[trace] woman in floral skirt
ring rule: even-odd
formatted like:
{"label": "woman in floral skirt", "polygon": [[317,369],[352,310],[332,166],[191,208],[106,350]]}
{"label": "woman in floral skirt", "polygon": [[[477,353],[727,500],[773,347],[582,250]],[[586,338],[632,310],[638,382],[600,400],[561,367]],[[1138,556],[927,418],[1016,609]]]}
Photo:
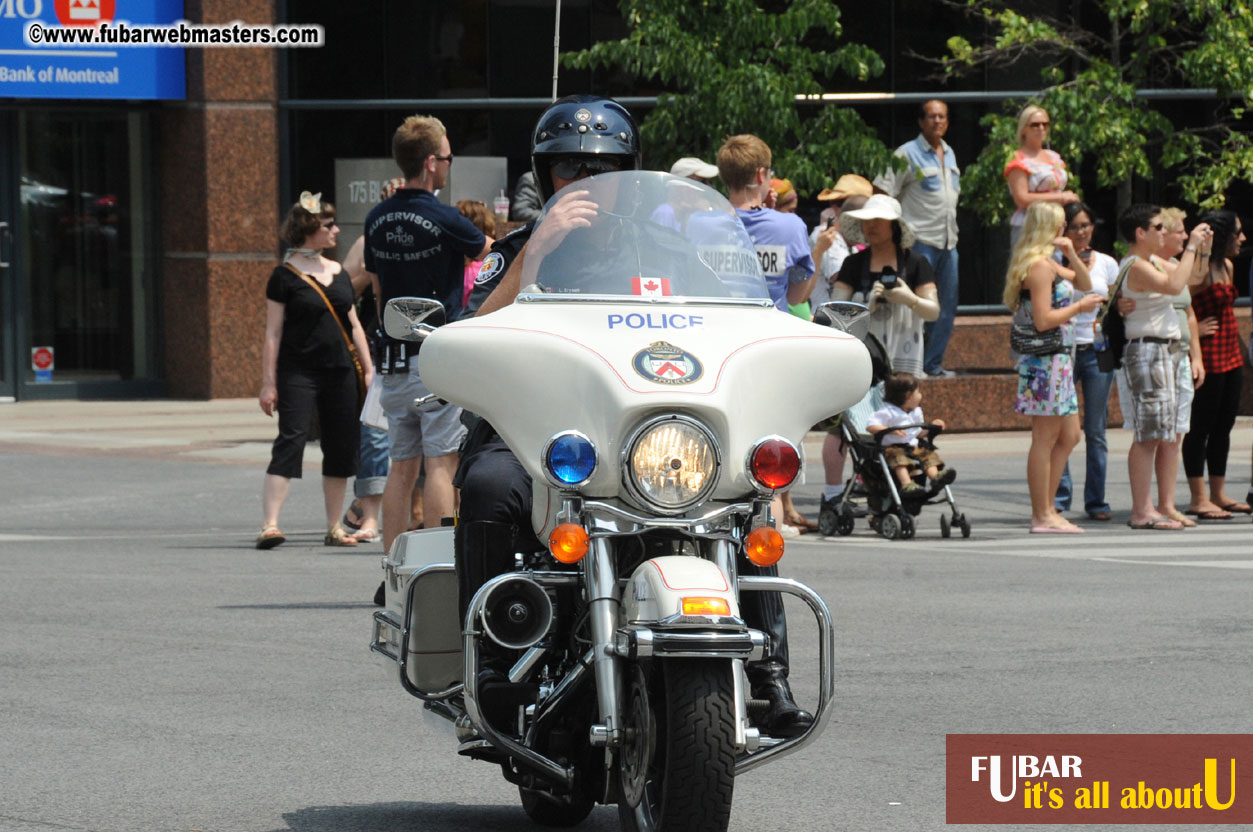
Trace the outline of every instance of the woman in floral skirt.
{"label": "woman in floral skirt", "polygon": [[[1081,433],[1073,368],[1074,316],[1098,308],[1103,300],[1099,294],[1089,293],[1074,302],[1071,288],[1090,293],[1092,286],[1089,273],[1070,239],[1064,235],[1065,217],[1059,203],[1035,202],[1028,208],[1023,230],[1012,252],[1003,298],[1011,311],[1026,303],[1035,329],[1041,333],[1061,328],[1062,340],[1056,352],[1044,355],[1021,355],[1017,357],[1018,385],[1015,412],[1031,417],[1032,438],[1027,461],[1027,477],[1032,509],[1030,533],[1081,533],[1083,529],[1067,521],[1052,504],[1065,464]],[[1054,251],[1059,249],[1073,268],[1065,268],[1053,258]]]}

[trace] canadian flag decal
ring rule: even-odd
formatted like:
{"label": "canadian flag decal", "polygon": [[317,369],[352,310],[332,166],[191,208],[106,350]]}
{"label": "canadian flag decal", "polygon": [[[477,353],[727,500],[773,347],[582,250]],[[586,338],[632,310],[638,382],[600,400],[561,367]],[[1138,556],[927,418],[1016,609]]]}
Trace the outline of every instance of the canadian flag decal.
{"label": "canadian flag decal", "polygon": [[671,295],[669,278],[652,278],[632,277],[632,295],[658,297]]}

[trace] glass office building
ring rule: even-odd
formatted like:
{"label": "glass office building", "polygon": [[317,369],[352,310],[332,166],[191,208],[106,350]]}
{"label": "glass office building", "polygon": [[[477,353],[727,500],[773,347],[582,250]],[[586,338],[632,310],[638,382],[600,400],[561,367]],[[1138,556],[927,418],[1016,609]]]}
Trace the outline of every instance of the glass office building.
{"label": "glass office building", "polygon": [[[119,396],[252,396],[257,390],[264,319],[264,284],[278,256],[277,227],[282,214],[301,190],[356,195],[344,180],[353,171],[386,171],[392,133],[403,118],[416,112],[436,114],[446,123],[465,189],[474,156],[507,188],[528,168],[529,130],[552,93],[552,34],[555,3],[550,0],[470,0],[441,4],[403,0],[289,0],[267,4],[225,0],[210,7],[218,21],[316,23],[325,29],[325,45],[315,49],[167,49],[167,63],[146,73],[158,85],[146,91],[33,88],[0,84],[0,398]],[[950,101],[949,140],[962,166],[975,159],[985,140],[979,118],[1039,83],[1038,67],[1024,65],[940,84],[933,66],[916,55],[938,55],[949,34],[978,35],[942,4],[890,0],[871,5],[840,0],[846,40],[867,44],[885,58],[886,73],[866,84],[845,83],[830,92],[892,94],[853,105],[890,148],[915,137],[918,96],[938,95]],[[960,213],[961,303],[970,307],[998,304],[1009,234],[963,209]],[[616,0],[562,0],[560,37],[563,52],[626,35]],[[617,72],[560,70],[559,93],[594,92],[623,98],[641,119],[659,92]],[[0,3],[0,62],[10,79],[38,63],[20,51],[21,12],[53,13],[51,0]],[[1170,104],[1184,120],[1204,121],[1214,102],[1181,99]],[[1113,220],[1115,194],[1088,187],[1085,195],[1101,218]],[[1136,183],[1137,199],[1173,199],[1169,182]],[[170,19],[200,14],[201,4],[153,0]],[[1039,0],[1028,5],[1052,13],[1086,12],[1082,3]],[[342,218],[369,209],[337,198]],[[819,206],[803,193],[802,214],[812,221]],[[1111,221],[1098,234],[1098,246],[1112,244]],[[1249,194],[1243,186],[1230,195],[1237,210]],[[1086,163],[1076,170],[1084,184],[1096,179]],[[485,186],[473,197],[488,201],[496,194]],[[340,246],[351,244],[354,229],[347,227]]]}

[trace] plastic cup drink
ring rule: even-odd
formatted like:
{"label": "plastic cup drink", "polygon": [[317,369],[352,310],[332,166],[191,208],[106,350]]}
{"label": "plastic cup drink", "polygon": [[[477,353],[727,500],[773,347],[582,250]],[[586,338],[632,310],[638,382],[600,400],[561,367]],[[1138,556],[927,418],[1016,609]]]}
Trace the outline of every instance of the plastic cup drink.
{"label": "plastic cup drink", "polygon": [[493,206],[494,216],[497,223],[507,222],[509,213],[510,203],[503,190],[493,200]]}

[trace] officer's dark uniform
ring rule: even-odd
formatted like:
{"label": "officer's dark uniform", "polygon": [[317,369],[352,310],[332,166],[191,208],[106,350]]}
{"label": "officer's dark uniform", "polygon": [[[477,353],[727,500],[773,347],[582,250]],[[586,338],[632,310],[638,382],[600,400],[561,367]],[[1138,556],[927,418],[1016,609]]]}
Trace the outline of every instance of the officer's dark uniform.
{"label": "officer's dark uniform", "polygon": [[[513,569],[515,551],[538,551],[546,548],[535,536],[532,524],[533,481],[491,425],[481,419],[470,429],[453,483],[461,489],[460,515],[455,537],[456,559],[462,618],[474,593],[487,579]],[[748,625],[769,633],[771,652],[765,659],[746,665],[753,698],[768,700],[770,708],[761,721],[772,735],[796,735],[813,723],[813,716],[795,706],[788,683],[788,651],[785,610],[779,592],[745,592],[740,599],[741,614]],[[576,109],[604,111],[605,100],[590,96],[572,96],[555,103],[539,118],[533,143],[537,182],[546,198],[552,195],[547,162],[540,164],[541,149],[550,148],[548,156],[580,155],[580,144],[562,145],[577,129]],[[484,262],[462,316],[471,318],[499,283],[531,235],[534,224],[528,224],[496,242]],[[593,118],[620,119],[629,128],[636,152],[633,161],[638,168],[637,132],[626,111],[616,104],[605,115],[593,114]],[[778,575],[776,567],[757,567],[740,554],[737,567],[742,575]],[[492,649],[487,645],[484,660],[490,663]],[[627,136],[625,129],[616,136]]]}
{"label": "officer's dark uniform", "polygon": [[[452,481],[461,494],[456,540],[456,563],[463,619],[474,592],[489,578],[513,570],[515,551],[540,551],[545,548],[534,533],[531,517],[533,480],[488,421],[467,413],[470,429],[462,448],[459,466]],[[472,317],[498,284],[531,235],[535,223],[530,223],[496,241],[484,262],[462,315],[462,319]]]}

